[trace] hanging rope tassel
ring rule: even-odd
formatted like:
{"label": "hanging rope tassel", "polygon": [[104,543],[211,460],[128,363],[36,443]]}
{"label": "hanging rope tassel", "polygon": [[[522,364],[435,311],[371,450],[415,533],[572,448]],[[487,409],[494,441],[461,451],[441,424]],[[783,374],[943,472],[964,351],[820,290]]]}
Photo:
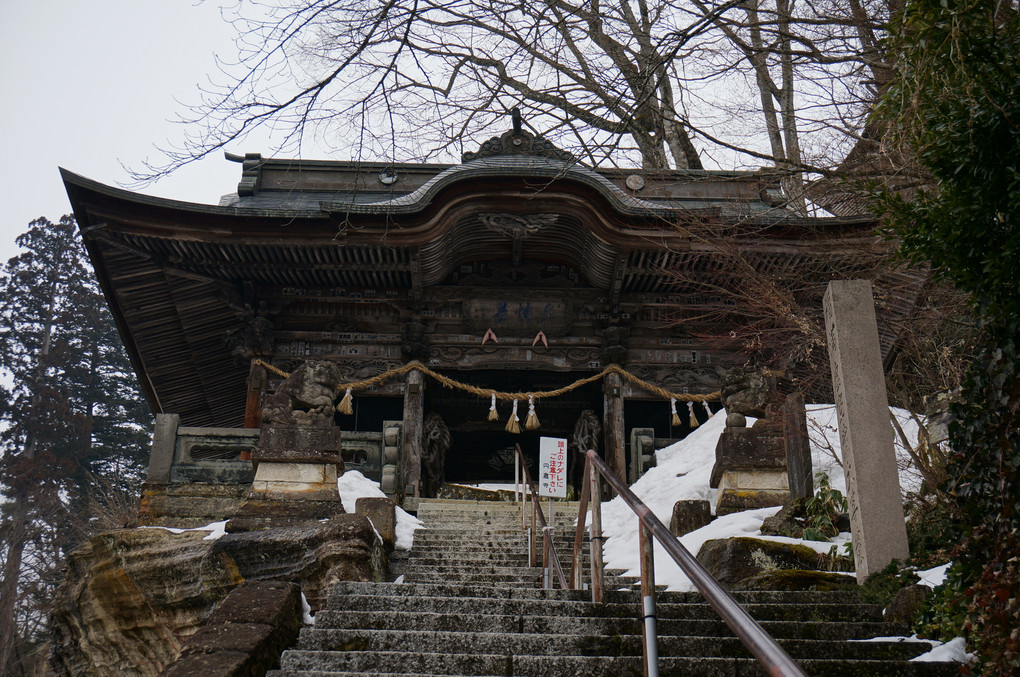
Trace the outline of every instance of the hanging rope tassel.
{"label": "hanging rope tassel", "polygon": [[520,433],[519,419],[517,413],[518,409],[518,402],[515,398],[513,402],[512,411],[505,428],[506,431],[516,435]]}
{"label": "hanging rope tassel", "polygon": [[491,395],[491,403],[488,417],[488,421],[498,421],[498,414],[496,406],[496,395],[494,391]]}
{"label": "hanging rope tassel", "polygon": [[337,406],[337,411],[342,414],[347,415],[353,414],[351,389],[348,388],[340,402]]}
{"label": "hanging rope tassel", "polygon": [[688,401],[688,407],[690,416],[689,420],[690,426],[692,429],[696,428],[700,425],[694,413],[693,402]]}
{"label": "hanging rope tassel", "polygon": [[711,418],[713,415],[713,411],[712,413],[711,409],[707,400],[703,400],[702,403],[706,412],[707,412],[708,418]]}
{"label": "hanging rope tassel", "polygon": [[677,412],[677,408],[676,407],[677,401],[675,398],[671,398],[670,402],[671,408],[671,424],[673,427],[677,427],[681,426],[681,421]]}
{"label": "hanging rope tassel", "polygon": [[529,409],[525,424],[525,428],[529,430],[534,430],[540,428],[540,423],[535,411],[534,400],[534,396],[529,396]]}

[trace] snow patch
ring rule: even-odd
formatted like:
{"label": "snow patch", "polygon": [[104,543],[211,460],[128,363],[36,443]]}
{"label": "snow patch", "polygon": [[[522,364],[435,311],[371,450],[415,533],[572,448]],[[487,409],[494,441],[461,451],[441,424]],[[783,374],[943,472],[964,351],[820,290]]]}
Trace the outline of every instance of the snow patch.
{"label": "snow patch", "polygon": [[314,617],[311,613],[311,608],[304,593],[301,591],[302,620],[305,625],[315,626],[315,621]]}
{"label": "snow patch", "polygon": [[[725,424],[726,410],[720,410],[683,440],[656,452],[657,465],[646,472],[631,488],[634,492],[664,524],[669,524],[674,504],[680,500],[702,499],[715,504],[716,490],[709,487],[711,471],[715,461],[715,448]],[[839,554],[844,554],[843,545],[852,539],[848,532],[827,541],[815,541],[760,535],[761,521],[779,511],[778,506],[730,514],[716,519],[709,525],[681,537],[680,542],[695,556],[706,540],[747,536],[787,543],[805,545],[820,553],[827,553],[836,544]],[[846,478],[840,462],[842,458],[835,404],[814,404],[807,406],[807,412],[813,471],[827,474],[832,487],[846,494]],[[605,559],[608,568],[623,569],[634,576],[639,572],[637,517],[618,496],[602,506]],[[657,583],[664,584],[671,590],[690,591],[694,585],[656,542],[655,573]],[[919,490],[920,476],[909,463],[909,455],[897,433],[896,444],[901,490],[907,492]],[[908,411],[890,408],[910,442],[915,442],[919,427]],[[748,417],[748,426],[753,425],[755,419]]]}
{"label": "snow patch", "polygon": [[224,520],[211,523],[203,526],[191,528],[177,528],[153,525],[143,525],[137,528],[162,529],[178,535],[187,531],[209,531],[211,533],[204,537],[203,540],[215,540],[220,538],[225,535],[225,526],[228,520]]}
{"label": "snow patch", "polygon": [[[348,470],[338,480],[338,489],[344,509],[347,513],[354,513],[357,499],[363,497],[385,497],[384,493],[380,488],[378,483],[366,477],[357,470]],[[399,507],[395,507],[396,515],[396,538],[395,549],[409,550],[413,543],[414,531],[425,526],[422,522]]]}
{"label": "snow patch", "polygon": [[967,652],[965,639],[961,637],[957,637],[943,644],[936,641],[931,642],[936,646],[930,651],[911,659],[911,661],[920,662],[928,662],[951,661],[962,663],[969,663],[973,660],[973,655]]}
{"label": "snow patch", "polygon": [[948,563],[929,569],[915,572],[919,579],[919,584],[933,588],[943,583],[946,579],[946,572],[952,563]]}

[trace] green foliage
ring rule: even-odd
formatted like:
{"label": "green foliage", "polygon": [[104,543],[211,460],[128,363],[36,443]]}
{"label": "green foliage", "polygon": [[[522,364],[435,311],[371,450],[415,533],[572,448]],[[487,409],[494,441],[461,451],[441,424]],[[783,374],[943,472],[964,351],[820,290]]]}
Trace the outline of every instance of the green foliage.
{"label": "green foliage", "polygon": [[965,635],[965,626],[967,613],[966,606],[967,598],[962,581],[960,567],[955,567],[948,570],[946,581],[936,587],[914,625],[914,631],[921,637],[945,641]]}
{"label": "green foliage", "polygon": [[910,571],[902,568],[902,563],[895,558],[884,569],[869,576],[860,589],[861,599],[864,603],[875,604],[886,606],[901,588],[918,583],[919,577]]}
{"label": "green foliage", "polygon": [[955,452],[948,467],[958,523],[957,536],[963,540],[954,553],[954,574],[959,576],[964,597],[960,604],[967,610],[964,626],[975,640],[984,665],[982,675],[1017,674],[1020,670],[1020,574],[1020,561],[1020,320],[1000,326],[985,326],[986,343],[965,384],[963,400],[951,409],[957,419],[949,430]]}
{"label": "green foliage", "polygon": [[920,166],[930,175],[930,185],[914,194],[886,193],[881,200],[891,232],[900,239],[903,253],[917,262],[930,262],[941,275],[972,296],[983,313],[996,317],[1020,316],[1020,228],[1020,13],[995,0],[912,0],[890,26],[889,53],[898,53],[898,75],[883,97],[878,115],[893,123],[893,131],[909,146]]}
{"label": "green foliage", "polygon": [[956,419],[949,432],[953,453],[946,468],[954,518],[950,536],[957,541],[950,584],[941,590],[926,622],[929,632],[937,620],[967,631],[981,661],[980,672],[987,677],[1020,673],[1020,494],[1020,357],[1017,346],[1020,329],[1020,15],[1012,3],[995,0],[910,0],[890,27],[889,53],[899,54],[897,78],[885,94],[879,113],[911,151],[929,183],[915,194],[886,192],[880,200],[892,233],[901,240],[903,253],[915,261],[930,261],[940,275],[971,296],[979,320],[980,344],[957,403],[951,410]]}
{"label": "green foliage", "polygon": [[802,538],[809,540],[826,541],[840,533],[836,525],[839,515],[847,511],[847,502],[841,491],[831,487],[827,474],[819,472],[816,476],[817,487],[814,496],[806,500],[804,506],[808,524],[803,531]]}
{"label": "green foliage", "polygon": [[910,553],[910,564],[919,570],[928,569],[945,563],[951,559],[952,543],[947,542],[946,537],[947,526],[956,518],[944,494],[933,494],[910,496],[905,507],[908,516],[906,524],[907,537]]}

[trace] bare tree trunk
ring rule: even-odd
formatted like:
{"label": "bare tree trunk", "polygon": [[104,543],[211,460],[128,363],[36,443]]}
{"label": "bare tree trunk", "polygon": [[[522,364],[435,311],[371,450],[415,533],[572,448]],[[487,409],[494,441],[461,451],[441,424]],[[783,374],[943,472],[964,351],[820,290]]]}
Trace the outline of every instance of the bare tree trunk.
{"label": "bare tree trunk", "polygon": [[[24,550],[27,539],[28,511],[29,497],[23,488],[15,494],[10,527],[7,533],[7,556],[3,568],[3,579],[0,583],[0,674],[8,675],[13,673],[13,665],[10,663],[17,635],[16,605]],[[30,459],[34,454],[34,442],[30,442],[26,448],[26,454]]]}
{"label": "bare tree trunk", "polygon": [[791,0],[777,0],[778,25],[780,46],[779,50],[782,80],[780,95],[780,112],[782,116],[786,166],[791,172],[782,179],[784,188],[789,198],[787,206],[797,213],[803,215],[807,214],[803,185],[803,174],[799,169],[802,160],[799,142],[794,95],[794,84],[795,80],[791,44],[790,22],[791,18]]}
{"label": "bare tree trunk", "polygon": [[786,158],[775,105],[776,91],[774,83],[768,71],[766,50],[762,38],[758,10],[758,0],[748,0],[745,10],[748,22],[751,45],[751,51],[746,55],[754,70],[771,151],[777,163],[784,161]]}

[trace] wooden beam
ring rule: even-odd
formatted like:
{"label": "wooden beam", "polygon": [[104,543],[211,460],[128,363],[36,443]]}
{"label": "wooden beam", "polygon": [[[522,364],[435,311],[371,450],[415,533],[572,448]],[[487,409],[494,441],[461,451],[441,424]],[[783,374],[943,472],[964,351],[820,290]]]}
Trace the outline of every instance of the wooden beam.
{"label": "wooden beam", "polygon": [[267,384],[267,370],[252,360],[247,381],[247,393],[244,424],[244,428],[259,428],[261,424],[261,413],[262,393]]}
{"label": "wooden beam", "polygon": [[407,372],[403,416],[403,484],[402,489],[406,497],[420,497],[421,460],[421,448],[424,413],[424,395],[425,385],[422,373],[416,370]]}
{"label": "wooden beam", "polygon": [[625,430],[623,389],[621,376],[615,372],[605,375],[604,382],[604,404],[605,420],[604,433],[605,437],[604,456],[612,469],[621,478],[627,478],[624,434]]}

